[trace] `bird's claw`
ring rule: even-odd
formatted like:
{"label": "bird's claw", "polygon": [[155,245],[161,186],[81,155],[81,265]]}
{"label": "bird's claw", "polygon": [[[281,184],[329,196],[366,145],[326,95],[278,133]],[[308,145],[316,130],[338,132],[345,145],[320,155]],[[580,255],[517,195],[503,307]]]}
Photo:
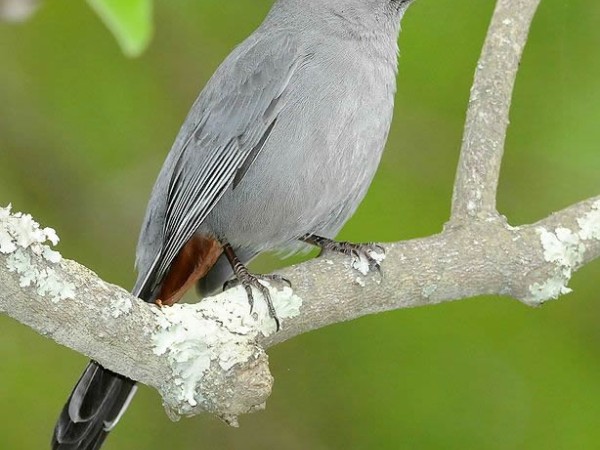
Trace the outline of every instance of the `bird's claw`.
{"label": "bird's claw", "polygon": [[373,243],[355,243],[343,241],[339,242],[331,240],[327,240],[321,243],[323,251],[328,251],[341,253],[351,257],[358,261],[366,260],[370,271],[376,270],[382,278],[383,276],[383,272],[381,266],[381,262],[384,258],[385,254],[385,249],[380,245]]}
{"label": "bird's claw", "polygon": [[363,244],[349,244],[355,247],[352,250],[352,256],[359,260],[365,258],[369,265],[369,271],[376,270],[381,277],[383,277],[383,272],[381,266],[381,262],[385,254],[385,249],[381,246],[377,244],[371,243],[367,243]]}
{"label": "bird's claw", "polygon": [[276,331],[280,331],[280,321],[277,315],[268,287],[261,283],[260,280],[267,281],[282,282],[289,285],[291,288],[291,283],[288,279],[276,274],[263,275],[257,274],[252,274],[246,271],[242,273],[238,274],[238,278],[226,281],[222,288],[225,290],[237,286],[241,284],[244,288],[247,294],[248,301],[250,308],[250,314],[252,314],[254,305],[254,298],[252,290],[252,287],[256,288],[262,295],[267,305],[269,316],[276,322]]}

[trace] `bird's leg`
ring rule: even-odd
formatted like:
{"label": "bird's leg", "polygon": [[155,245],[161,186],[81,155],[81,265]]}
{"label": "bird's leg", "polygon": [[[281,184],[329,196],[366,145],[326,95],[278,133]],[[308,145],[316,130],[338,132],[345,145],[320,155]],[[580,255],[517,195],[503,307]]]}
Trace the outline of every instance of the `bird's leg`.
{"label": "bird's leg", "polygon": [[[385,253],[384,248],[376,244],[370,243],[354,243],[343,241],[336,241],[315,235],[305,235],[299,239],[306,243],[319,247],[321,250],[320,256],[325,252],[329,251],[341,253],[358,259],[365,258],[369,265],[369,270],[375,270],[382,274],[380,263]],[[381,254],[381,258],[376,256]]]}
{"label": "bird's leg", "polygon": [[[259,280],[275,281],[280,282],[282,281],[290,285],[288,280],[278,275],[269,275],[251,274],[235,254],[230,244],[223,242],[222,244],[224,253],[231,265],[238,282],[243,286],[246,291],[251,313],[253,309],[254,301],[252,287],[256,288],[263,296],[268,308],[269,316],[275,320],[277,332],[280,328],[280,322],[273,304],[271,298],[268,288],[262,284]],[[224,284],[224,289],[231,287],[234,283],[228,282]]]}

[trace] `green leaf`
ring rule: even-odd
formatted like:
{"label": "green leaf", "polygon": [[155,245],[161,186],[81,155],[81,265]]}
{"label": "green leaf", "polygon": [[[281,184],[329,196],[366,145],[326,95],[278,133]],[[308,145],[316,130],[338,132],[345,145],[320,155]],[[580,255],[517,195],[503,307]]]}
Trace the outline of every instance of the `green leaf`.
{"label": "green leaf", "polygon": [[153,29],[152,22],[152,0],[87,0],[88,3],[114,35],[122,50],[126,55],[132,57],[139,56],[146,48],[151,38]]}

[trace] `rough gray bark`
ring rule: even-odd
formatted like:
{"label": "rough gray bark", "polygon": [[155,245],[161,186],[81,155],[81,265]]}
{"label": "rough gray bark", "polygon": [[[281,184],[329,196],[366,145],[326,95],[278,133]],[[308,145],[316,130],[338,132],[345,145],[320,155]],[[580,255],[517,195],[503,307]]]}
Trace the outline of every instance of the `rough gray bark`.
{"label": "rough gray bark", "polygon": [[509,113],[514,84],[523,50],[527,41],[529,29],[540,0],[498,0],[476,69],[474,82],[472,87],[454,191],[451,218],[451,222],[459,222],[475,217],[483,219],[498,216],[496,209],[496,194],[507,129],[509,122]]}
{"label": "rough gray bark", "polygon": [[284,328],[275,334],[273,321],[269,318],[263,301],[256,301],[254,314],[250,316],[245,294],[240,287],[193,305],[181,305],[160,309],[134,298],[121,288],[106,283],[76,262],[61,260],[42,244],[53,233],[24,232],[28,239],[21,239],[23,217],[0,220],[0,311],[62,344],[99,361],[103,366],[158,389],[172,418],[208,410],[235,424],[237,415],[262,408],[272,385],[265,348],[316,328],[387,310],[433,304],[485,294],[498,294],[516,298],[531,306],[568,292],[567,284],[573,272],[600,255],[600,196],[578,203],[529,226],[512,227],[495,211],[495,196],[514,79],[530,23],[539,0],[499,0],[480,62],[472,92],[453,201],[452,217],[442,233],[426,238],[384,245],[387,255],[382,265],[385,276],[374,273],[362,274],[364,261],[354,261],[339,255],[329,255],[280,271],[281,275],[293,281],[294,289],[273,290],[273,299]]}

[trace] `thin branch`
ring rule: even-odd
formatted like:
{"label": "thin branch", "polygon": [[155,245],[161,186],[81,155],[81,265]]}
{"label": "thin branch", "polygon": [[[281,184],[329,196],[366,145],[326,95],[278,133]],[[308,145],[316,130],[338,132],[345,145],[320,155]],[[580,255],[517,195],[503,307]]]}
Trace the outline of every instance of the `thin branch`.
{"label": "thin branch", "polygon": [[[570,291],[566,285],[574,271],[600,255],[600,196],[570,207],[532,225],[514,228],[495,221],[470,223],[431,237],[386,245],[387,256],[383,264],[384,278],[375,273],[364,275],[352,267],[351,261],[343,256],[329,255],[283,270],[281,274],[294,282],[294,289],[272,290],[273,299],[284,328],[278,334],[262,300],[255,301],[255,315],[251,317],[243,288],[233,289],[195,305],[181,305],[160,309],[132,297],[121,288],[107,284],[90,271],[72,261],[49,262],[40,251],[17,249],[8,255],[0,255],[0,311],[65,345],[98,361],[106,367],[158,389],[171,416],[196,414],[202,411],[212,412],[234,423],[237,415],[261,408],[269,395],[272,381],[264,349],[290,338],[317,328],[388,310],[435,304],[485,294],[508,295],[533,306]],[[51,274],[55,284],[69,287],[71,298],[59,299],[51,289],[40,295],[40,285]],[[27,255],[27,265],[17,256],[19,252]],[[31,273],[45,273],[41,280]],[[31,286],[21,286],[32,279]]]}
{"label": "thin branch", "polygon": [[476,70],[470,97],[460,157],[454,189],[450,224],[458,224],[470,218],[497,218],[496,203],[496,195],[505,140],[509,119],[509,112],[514,84],[522,53],[526,43],[530,25],[541,0],[498,0],[496,7]]}

